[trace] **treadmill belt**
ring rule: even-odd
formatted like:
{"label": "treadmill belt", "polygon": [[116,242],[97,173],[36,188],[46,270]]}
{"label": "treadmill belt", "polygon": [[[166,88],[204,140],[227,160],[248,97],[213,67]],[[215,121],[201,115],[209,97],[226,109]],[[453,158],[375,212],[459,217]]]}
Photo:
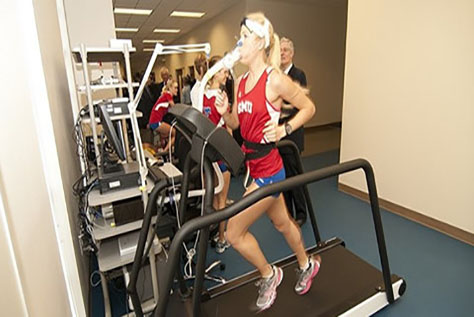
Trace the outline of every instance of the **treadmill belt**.
{"label": "treadmill belt", "polygon": [[[381,272],[340,245],[339,245],[321,253],[322,261],[321,269],[313,281],[312,289],[303,296],[297,295],[293,289],[296,282],[296,262],[284,267],[284,278],[278,289],[277,299],[271,308],[258,314],[260,316],[335,316],[344,312],[368,298],[377,293],[377,287],[383,287],[383,280]],[[202,316],[217,316],[234,317],[251,316],[256,314],[255,302],[257,295],[257,288],[252,282],[202,303]]]}
{"label": "treadmill belt", "polygon": [[[294,288],[296,281],[296,271],[297,264],[294,256],[277,264],[284,269],[284,278],[278,289],[276,301],[268,310],[258,313],[255,304],[257,296],[257,288],[254,284],[255,280],[247,277],[248,282],[242,286],[229,290],[222,294],[214,295],[220,291],[214,289],[209,292],[214,294],[211,299],[205,300],[205,295],[201,307],[201,317],[240,317],[257,315],[262,316],[282,317],[295,316],[336,316],[343,313],[379,292],[378,289],[384,289],[382,273],[377,269],[349,251],[339,244],[330,247],[318,252],[322,258],[322,264],[319,272],[313,281],[311,289],[307,294],[300,296],[295,293]],[[184,301],[178,300],[179,296],[171,296],[166,316],[192,316],[192,305],[191,300]],[[392,283],[399,279],[396,275],[392,275]]]}

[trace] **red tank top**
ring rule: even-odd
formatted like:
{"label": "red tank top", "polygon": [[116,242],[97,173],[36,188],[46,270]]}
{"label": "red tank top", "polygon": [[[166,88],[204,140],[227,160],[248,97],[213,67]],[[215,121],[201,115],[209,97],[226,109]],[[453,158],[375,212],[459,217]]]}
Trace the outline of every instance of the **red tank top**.
{"label": "red tank top", "polygon": [[[272,120],[278,123],[280,114],[280,110],[275,108],[266,97],[266,86],[269,75],[273,69],[269,67],[263,73],[253,88],[247,93],[245,93],[245,88],[248,77],[248,73],[245,74],[240,81],[237,93],[237,112],[240,124],[241,134],[244,140],[255,143],[269,143],[264,136],[263,132],[266,122]],[[271,150],[269,154],[263,157],[253,160],[246,161],[251,174],[254,179],[273,176],[283,168],[282,160],[277,148]],[[243,145],[242,150],[246,153],[253,152]]]}
{"label": "red tank top", "polygon": [[217,89],[208,89],[204,95],[203,106],[203,113],[217,126],[220,122],[220,126],[225,128],[225,125],[223,119],[221,120],[222,117],[217,110],[215,104],[218,91]]}
{"label": "red tank top", "polygon": [[169,92],[164,92],[158,99],[153,107],[150,117],[149,122],[149,124],[158,123],[162,121],[164,116],[168,111],[169,103],[173,99],[173,95]]}

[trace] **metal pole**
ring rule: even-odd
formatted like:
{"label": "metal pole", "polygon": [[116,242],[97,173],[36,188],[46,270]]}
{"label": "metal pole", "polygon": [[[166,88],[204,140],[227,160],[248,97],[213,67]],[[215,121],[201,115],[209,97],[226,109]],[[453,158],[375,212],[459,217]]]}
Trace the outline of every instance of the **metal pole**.
{"label": "metal pole", "polygon": [[[139,316],[144,316],[141,308],[141,302],[138,296],[136,289],[136,284],[138,279],[138,275],[143,261],[144,254],[147,237],[151,229],[151,221],[155,207],[154,205],[157,199],[158,195],[167,185],[167,181],[163,180],[157,183],[150,194],[149,202],[146,206],[146,210],[143,221],[142,227],[140,233],[131,273],[130,280],[127,290],[131,297],[135,312]],[[153,249],[151,248],[150,252],[153,254]],[[152,265],[151,261],[149,265]]]}
{"label": "metal pole", "polygon": [[[189,183],[191,166],[192,160],[190,155],[187,155],[184,162],[182,183],[178,214],[179,218],[178,220],[180,223],[184,223],[186,207],[187,207],[187,201],[189,189]],[[180,265],[176,275],[179,284],[181,295],[185,297],[189,296],[190,292],[184,280],[183,274],[181,270],[181,265]],[[182,249],[180,249],[179,255],[179,259],[183,258],[182,257]]]}
{"label": "metal pole", "polygon": [[101,158],[98,145],[97,129],[96,125],[94,109],[93,102],[92,93],[92,89],[90,83],[87,56],[87,50],[84,44],[80,44],[80,51],[82,63],[86,92],[90,118],[93,137],[95,154],[96,158],[96,164],[98,172],[99,177],[103,176],[102,175],[101,164]]}
{"label": "metal pole", "polygon": [[[195,270],[195,278],[193,294],[193,317],[200,317],[200,311],[201,297],[203,286],[205,270],[205,265],[207,254],[207,249],[209,238],[209,225],[200,230],[200,233],[197,264]],[[205,157],[203,164],[204,164],[205,184],[205,192],[203,204],[204,204],[204,215],[212,213],[214,210],[213,206],[214,190],[214,174],[213,169],[209,160]]]}
{"label": "metal pole", "polygon": [[[126,73],[127,83],[128,94],[129,96],[129,101],[134,99],[133,98],[132,79],[131,75],[130,62],[129,60],[130,56],[129,48],[127,44],[123,44],[123,52],[124,56]],[[126,151],[126,158],[127,162],[131,162],[130,153],[129,141],[127,131],[127,126],[126,119],[122,119],[123,125],[123,130],[124,140],[125,140],[124,144]],[[135,144],[136,146],[136,141]]]}
{"label": "metal pole", "polygon": [[103,272],[100,272],[101,284],[103,293],[104,301],[105,317],[110,317],[112,316],[110,304],[110,299],[108,289],[107,280]]}
{"label": "metal pole", "polygon": [[387,252],[379,206],[378,198],[374,174],[373,170],[370,164],[367,161],[363,168],[365,172],[371,207],[376,234],[377,241],[379,254],[381,262],[383,276],[387,298],[390,304],[394,302],[394,297],[392,285],[391,280],[390,271]]}

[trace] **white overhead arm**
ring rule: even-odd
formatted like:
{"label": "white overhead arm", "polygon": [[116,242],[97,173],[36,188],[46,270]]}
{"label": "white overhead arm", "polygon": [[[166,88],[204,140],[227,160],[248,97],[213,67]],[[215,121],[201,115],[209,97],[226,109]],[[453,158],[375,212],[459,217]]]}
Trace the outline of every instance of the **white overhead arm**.
{"label": "white overhead arm", "polygon": [[164,55],[185,53],[202,52],[209,56],[211,48],[209,43],[195,44],[175,45],[171,45],[165,46],[158,42],[156,45],[145,72],[134,100],[133,101],[133,111],[135,111],[141,98],[144,89],[155,62],[158,55]]}
{"label": "white overhead arm", "polygon": [[198,96],[198,102],[197,109],[202,113],[203,105],[203,101],[204,93],[206,86],[207,82],[219,71],[224,68],[231,70],[236,62],[240,59],[240,54],[239,49],[242,45],[242,41],[240,40],[236,43],[236,47],[232,51],[228,53],[212,67],[205,73],[202,79],[199,87]]}
{"label": "white overhead arm", "polygon": [[140,174],[142,187],[142,191],[145,187],[145,181],[148,170],[146,165],[146,161],[142,145],[136,114],[136,110],[144,90],[146,84],[158,55],[194,52],[203,52],[209,55],[211,49],[209,43],[198,44],[176,45],[164,46],[160,43],[157,43],[150,59],[136,95],[134,99],[129,102],[128,106],[131,117],[132,128],[135,136],[135,144],[137,159],[140,163]]}

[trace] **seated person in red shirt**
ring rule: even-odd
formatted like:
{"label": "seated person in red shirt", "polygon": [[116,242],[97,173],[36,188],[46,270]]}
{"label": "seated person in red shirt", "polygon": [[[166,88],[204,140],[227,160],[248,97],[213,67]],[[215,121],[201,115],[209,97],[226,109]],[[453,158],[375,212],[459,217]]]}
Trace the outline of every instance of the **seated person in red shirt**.
{"label": "seated person in red shirt", "polygon": [[173,97],[177,95],[178,91],[178,85],[175,80],[169,79],[163,87],[162,94],[158,99],[153,107],[150,117],[149,123],[149,127],[154,131],[156,130],[160,135],[161,144],[164,151],[168,151],[174,140],[174,131],[172,131],[171,140],[168,141],[170,133],[171,126],[167,123],[162,121],[164,116],[168,111],[169,107],[174,105]]}

